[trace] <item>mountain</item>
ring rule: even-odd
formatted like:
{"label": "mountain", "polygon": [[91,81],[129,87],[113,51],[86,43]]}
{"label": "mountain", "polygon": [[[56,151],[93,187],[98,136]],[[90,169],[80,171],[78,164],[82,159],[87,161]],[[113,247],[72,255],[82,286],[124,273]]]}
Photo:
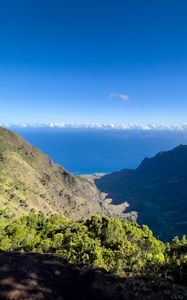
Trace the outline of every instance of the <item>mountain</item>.
{"label": "mountain", "polygon": [[46,215],[53,213],[58,213],[62,212],[66,217],[76,219],[81,217],[93,215],[101,212],[101,194],[94,184],[67,171],[62,167],[53,163],[49,157],[29,144],[19,136],[13,132],[6,129],[0,128],[0,208],[1,210],[5,209],[17,215],[35,210],[36,211],[41,211]]}
{"label": "mountain", "polygon": [[129,204],[129,210],[134,210],[138,212],[138,222],[141,224],[147,224],[160,239],[167,240],[176,235],[180,236],[187,233],[187,145],[181,145],[171,150],[158,153],[155,157],[144,159],[137,169],[132,170],[126,169],[106,175],[96,179],[95,182],[98,188],[102,191],[106,193],[112,198],[114,203],[117,204],[127,201]]}

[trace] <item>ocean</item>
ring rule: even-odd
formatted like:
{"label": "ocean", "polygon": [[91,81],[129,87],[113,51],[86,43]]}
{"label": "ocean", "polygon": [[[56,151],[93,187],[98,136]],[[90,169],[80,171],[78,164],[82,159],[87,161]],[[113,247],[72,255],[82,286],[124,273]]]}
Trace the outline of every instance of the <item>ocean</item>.
{"label": "ocean", "polygon": [[145,157],[150,157],[161,151],[169,150],[180,144],[187,144],[187,132],[183,131],[163,131],[119,130],[90,129],[56,128],[15,128],[14,130],[30,143],[50,156],[53,160],[55,162],[61,165],[68,170],[76,174],[107,173],[113,172],[125,168],[136,168]]}

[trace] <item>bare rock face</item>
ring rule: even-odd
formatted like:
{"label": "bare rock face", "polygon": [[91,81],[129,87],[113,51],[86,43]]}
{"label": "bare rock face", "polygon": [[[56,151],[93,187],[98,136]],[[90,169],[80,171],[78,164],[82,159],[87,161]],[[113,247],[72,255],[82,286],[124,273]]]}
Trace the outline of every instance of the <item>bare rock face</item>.
{"label": "bare rock face", "polygon": [[101,194],[94,184],[67,171],[62,167],[53,163],[49,157],[37,149],[33,147],[15,133],[6,129],[0,128],[0,209],[8,209],[16,215],[28,213],[31,211],[41,211],[46,215],[53,213],[63,213],[67,218],[74,219],[78,219],[82,217],[88,217],[101,212]]}

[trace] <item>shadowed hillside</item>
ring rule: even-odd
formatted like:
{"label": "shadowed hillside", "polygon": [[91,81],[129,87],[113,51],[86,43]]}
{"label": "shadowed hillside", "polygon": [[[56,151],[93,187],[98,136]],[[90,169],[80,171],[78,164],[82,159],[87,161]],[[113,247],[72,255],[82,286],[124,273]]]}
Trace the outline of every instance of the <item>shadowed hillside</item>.
{"label": "shadowed hillside", "polygon": [[127,201],[130,205],[129,210],[134,210],[138,212],[138,222],[146,224],[154,231],[154,233],[162,239],[167,240],[176,235],[187,234],[187,146],[180,145],[172,150],[158,153],[154,158],[145,158],[137,169],[133,170],[125,169],[102,177],[95,180],[97,187],[102,191],[108,193],[115,203],[118,204]]}

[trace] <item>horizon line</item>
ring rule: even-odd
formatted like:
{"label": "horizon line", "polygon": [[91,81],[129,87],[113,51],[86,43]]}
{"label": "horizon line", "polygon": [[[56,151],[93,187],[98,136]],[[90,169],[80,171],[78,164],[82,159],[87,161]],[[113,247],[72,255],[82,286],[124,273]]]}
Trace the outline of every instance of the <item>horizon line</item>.
{"label": "horizon line", "polygon": [[64,122],[52,122],[50,123],[0,123],[0,127],[12,129],[17,128],[23,129],[30,128],[62,128],[66,129],[70,128],[75,129],[104,129],[125,130],[131,130],[152,131],[187,131],[187,123],[182,123],[168,124],[162,123],[158,124],[154,123],[104,123],[95,122],[91,123],[86,123]]}

